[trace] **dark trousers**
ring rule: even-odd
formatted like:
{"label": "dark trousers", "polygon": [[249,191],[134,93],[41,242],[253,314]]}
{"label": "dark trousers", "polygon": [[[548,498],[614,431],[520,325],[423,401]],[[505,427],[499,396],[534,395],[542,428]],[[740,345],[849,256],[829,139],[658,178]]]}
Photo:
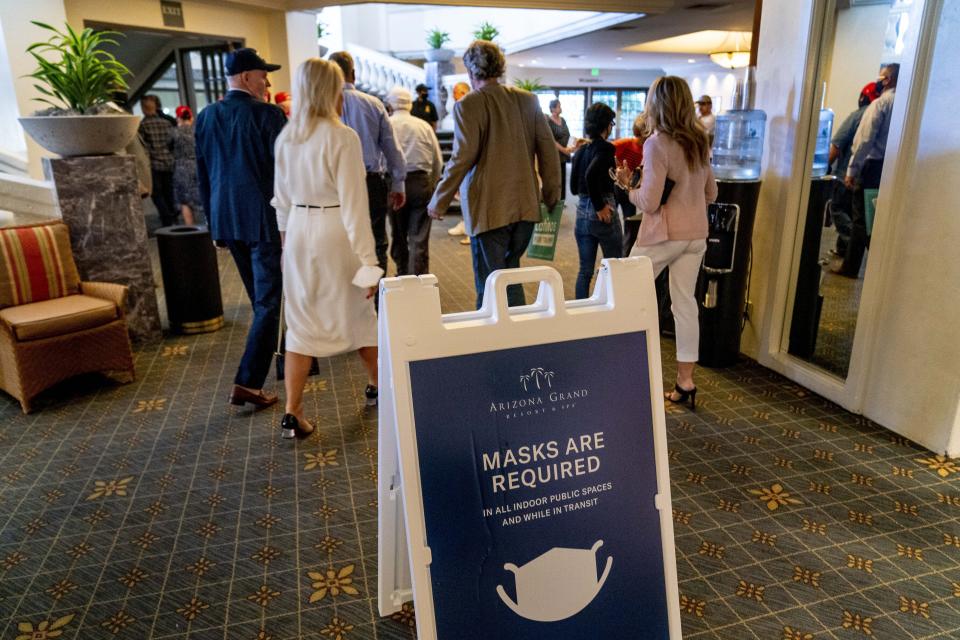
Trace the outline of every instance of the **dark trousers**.
{"label": "dark trousers", "polygon": [[830,218],[838,234],[835,247],[836,254],[845,255],[851,230],[853,191],[847,189],[843,183],[843,177],[839,176],[834,185],[830,205]]}
{"label": "dark trousers", "polygon": [[855,277],[859,275],[864,254],[869,245],[869,238],[867,234],[864,195],[864,189],[875,189],[879,188],[883,164],[882,160],[868,160],[864,165],[858,186],[853,193],[852,204],[852,213],[849,239],[841,270],[844,275]]}
{"label": "dark trousers", "polygon": [[560,185],[561,193],[560,195],[561,199],[565,199],[566,193],[566,185],[567,163],[565,160],[566,156],[561,154],[560,169]]}
{"label": "dark trousers", "polygon": [[233,240],[227,243],[253,308],[253,318],[247,337],[246,346],[235,379],[235,384],[254,389],[261,389],[268,374],[277,344],[281,306],[282,279],[281,266],[281,243],[261,242],[249,242]]}
{"label": "dark trousers", "polygon": [[575,236],[578,248],[579,258],[579,268],[576,284],[576,299],[582,299],[589,297],[590,287],[595,271],[598,246],[601,250],[604,258],[620,258],[623,254],[623,238],[618,216],[615,214],[610,224],[597,219],[578,217],[575,226]]}
{"label": "dark trousers", "polygon": [[629,256],[632,248],[635,243],[638,236],[640,225],[640,220],[627,220],[625,219],[636,215],[636,207],[629,199],[627,192],[615,186],[614,191],[615,199],[620,208],[624,219],[623,238],[623,257]]}
{"label": "dark trousers", "polygon": [[[534,222],[520,221],[500,228],[487,231],[471,237],[471,248],[475,278],[475,286],[477,293],[476,305],[479,310],[482,304],[485,284],[488,275],[497,269],[514,268],[519,267],[521,257],[526,250],[531,238],[534,226]],[[526,304],[522,285],[512,285],[507,288],[508,302],[509,306],[521,306]]]}
{"label": "dark trousers", "polygon": [[152,183],[152,190],[151,199],[153,203],[158,211],[162,226],[170,226],[176,224],[178,217],[178,212],[175,207],[174,194],[173,172],[151,169]]}
{"label": "dark trousers", "polygon": [[392,235],[390,254],[397,268],[397,275],[421,275],[429,272],[429,238],[432,220],[426,213],[433,191],[433,185],[429,174],[424,171],[408,173],[405,183],[406,203],[402,210],[389,212]]}
{"label": "dark trousers", "polygon": [[386,176],[379,173],[366,173],[366,181],[372,230],[375,242],[375,248],[379,267],[386,273],[388,249],[389,245],[386,228],[386,223],[388,208],[388,197],[389,189]]}

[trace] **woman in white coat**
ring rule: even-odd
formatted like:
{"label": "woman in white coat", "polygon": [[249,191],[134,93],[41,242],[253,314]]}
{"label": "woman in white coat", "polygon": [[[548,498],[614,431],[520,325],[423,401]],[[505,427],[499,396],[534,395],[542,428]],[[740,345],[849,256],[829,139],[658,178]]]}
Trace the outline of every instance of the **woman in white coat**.
{"label": "woman in white coat", "polygon": [[282,257],[286,331],[285,383],[286,405],[280,433],[285,438],[308,435],[315,429],[304,417],[303,390],[313,357],[328,357],[357,350],[368,373],[367,404],[377,403],[377,320],[372,298],[383,272],[378,266],[370,223],[361,146],[356,132],[341,123],[343,76],[338,65],[315,57],[303,62],[296,71],[294,100],[290,121],[277,140],[274,203],[284,248]]}

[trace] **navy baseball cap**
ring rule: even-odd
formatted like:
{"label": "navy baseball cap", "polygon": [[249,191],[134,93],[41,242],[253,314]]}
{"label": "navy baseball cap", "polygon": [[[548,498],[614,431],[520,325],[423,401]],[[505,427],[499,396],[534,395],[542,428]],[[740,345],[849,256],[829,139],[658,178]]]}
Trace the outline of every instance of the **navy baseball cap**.
{"label": "navy baseball cap", "polygon": [[225,60],[225,66],[227,75],[236,75],[243,72],[255,70],[262,70],[267,72],[271,72],[281,69],[280,65],[272,64],[268,63],[258,55],[256,50],[252,48],[241,48],[227,53]]}

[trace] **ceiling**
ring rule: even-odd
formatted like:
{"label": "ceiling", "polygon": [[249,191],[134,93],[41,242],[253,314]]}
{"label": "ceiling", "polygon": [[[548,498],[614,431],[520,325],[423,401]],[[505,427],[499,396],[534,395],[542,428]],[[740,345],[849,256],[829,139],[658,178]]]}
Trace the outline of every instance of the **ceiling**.
{"label": "ceiling", "polygon": [[[666,11],[676,4],[675,0],[471,0],[467,2],[460,0],[390,0],[396,4],[428,4],[444,6],[476,6],[506,8],[545,9],[560,9],[633,13],[638,12],[653,14]],[[329,6],[363,3],[367,0],[200,0],[217,3],[227,2],[234,4],[284,11],[299,10],[307,11]]]}
{"label": "ceiling", "polygon": [[[683,35],[710,30],[751,32],[753,22],[754,0],[705,1],[701,0],[677,0],[673,7],[662,13],[648,16],[546,45],[515,52],[508,52],[509,64],[527,68],[610,69],[661,69],[681,67],[687,65],[692,69],[719,69],[708,58],[709,46],[690,40],[688,51],[676,51],[677,46],[645,47],[641,45]],[[659,47],[660,51],[629,50]]]}

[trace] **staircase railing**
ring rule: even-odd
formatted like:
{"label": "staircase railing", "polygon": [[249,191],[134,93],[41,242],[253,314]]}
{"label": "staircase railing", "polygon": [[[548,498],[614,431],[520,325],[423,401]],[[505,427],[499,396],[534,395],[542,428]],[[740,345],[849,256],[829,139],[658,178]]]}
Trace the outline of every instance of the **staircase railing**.
{"label": "staircase railing", "polygon": [[358,45],[348,44],[347,51],[354,57],[356,76],[356,85],[358,89],[383,98],[394,86],[401,86],[413,92],[416,85],[425,82],[426,77],[424,69],[375,50]]}

